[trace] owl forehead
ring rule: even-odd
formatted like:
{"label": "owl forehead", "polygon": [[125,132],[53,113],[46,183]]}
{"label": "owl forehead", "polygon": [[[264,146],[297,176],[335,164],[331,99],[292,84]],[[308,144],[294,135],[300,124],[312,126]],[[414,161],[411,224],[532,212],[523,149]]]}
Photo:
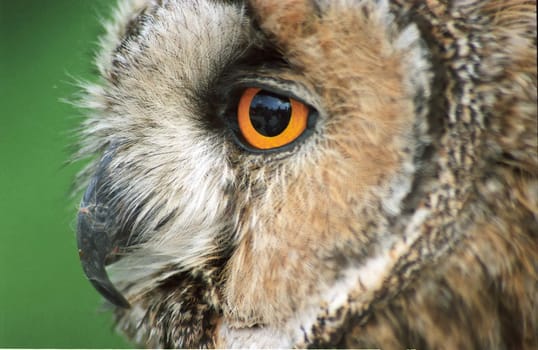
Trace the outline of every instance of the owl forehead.
{"label": "owl forehead", "polygon": [[[142,100],[150,109],[160,105],[172,106],[192,104],[195,96],[200,96],[207,90],[229,62],[242,53],[249,40],[248,22],[240,7],[215,3],[208,1],[148,1],[143,6],[121,6],[120,10],[125,18],[114,30],[109,30],[108,38],[103,40],[103,46],[109,46],[113,48],[104,48],[102,56],[99,61],[108,63],[102,65],[102,73],[111,84],[116,88],[115,92],[135,97],[131,100]],[[128,2],[132,5],[136,2]]]}
{"label": "owl forehead", "polygon": [[[115,22],[108,25],[108,34],[102,39],[102,51],[97,64],[108,83],[107,96],[112,114],[122,116],[121,128],[125,130],[123,122],[139,126],[130,129],[142,133],[146,126],[177,126],[196,129],[198,120],[216,117],[210,105],[219,91],[225,91],[242,77],[243,72],[255,73],[262,82],[268,75],[284,81],[293,81],[288,91],[301,90],[303,99],[322,112],[326,106],[352,105],[359,96],[395,98],[391,81],[400,80],[401,71],[407,69],[410,77],[422,76],[415,71],[425,69],[423,65],[401,67],[393,63],[402,58],[391,53],[398,50],[398,41],[416,45],[417,31],[407,30],[399,38],[391,37],[394,30],[386,1],[291,1],[283,3],[276,1],[231,1],[133,0],[122,2]],[[362,8],[349,16],[342,10],[351,6]],[[328,92],[318,90],[326,84],[340,87]],[[349,36],[348,23],[361,26]],[[281,65],[275,69],[273,56],[278,56]],[[337,110],[335,114],[343,114],[344,110]],[[406,91],[410,96],[416,91]],[[349,72],[358,73],[349,77]]]}

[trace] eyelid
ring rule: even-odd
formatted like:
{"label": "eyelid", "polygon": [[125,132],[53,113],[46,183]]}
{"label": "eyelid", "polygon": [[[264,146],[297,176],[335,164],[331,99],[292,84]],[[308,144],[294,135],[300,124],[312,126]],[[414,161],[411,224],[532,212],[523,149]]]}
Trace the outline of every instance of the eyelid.
{"label": "eyelid", "polygon": [[302,75],[299,75],[292,71],[285,70],[257,71],[253,75],[250,71],[233,79],[227,86],[228,91],[232,91],[240,95],[243,90],[250,87],[256,87],[273,93],[292,98],[303,103],[312,109],[321,112],[323,108],[320,100],[312,83],[306,81]]}

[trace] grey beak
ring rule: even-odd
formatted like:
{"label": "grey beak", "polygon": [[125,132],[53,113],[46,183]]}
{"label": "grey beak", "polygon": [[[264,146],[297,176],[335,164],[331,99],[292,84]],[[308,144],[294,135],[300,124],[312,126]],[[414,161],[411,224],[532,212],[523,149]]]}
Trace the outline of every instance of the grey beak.
{"label": "grey beak", "polygon": [[77,240],[79,255],[84,272],[91,283],[108,301],[117,306],[129,309],[130,305],[123,295],[117,290],[110,280],[105,269],[107,262],[115,259],[117,254],[122,248],[123,235],[116,222],[115,217],[117,213],[113,209],[108,180],[108,169],[114,153],[114,147],[110,147],[105,153],[84,195],[78,212],[77,233]]}

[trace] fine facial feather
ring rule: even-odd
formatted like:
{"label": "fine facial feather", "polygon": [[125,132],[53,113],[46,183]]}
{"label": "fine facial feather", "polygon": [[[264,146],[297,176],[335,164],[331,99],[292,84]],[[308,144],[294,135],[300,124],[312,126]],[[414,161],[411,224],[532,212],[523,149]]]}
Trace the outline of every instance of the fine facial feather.
{"label": "fine facial feather", "polygon": [[[452,3],[391,1],[251,1],[168,1],[122,1],[107,31],[97,63],[104,81],[86,88],[87,96],[81,105],[91,110],[83,129],[80,155],[98,154],[114,145],[116,154],[109,166],[107,183],[114,191],[114,213],[123,228],[129,228],[131,239],[110,269],[114,284],[131,304],[131,309],[116,309],[119,327],[138,343],[153,347],[202,346],[240,347],[343,346],[362,347],[534,347],[537,333],[538,171],[536,105],[536,14],[530,1],[461,1]],[[310,104],[319,114],[313,134],[282,153],[253,154],[238,146],[219,116],[234,103],[234,91],[250,83],[285,92]]]}
{"label": "fine facial feather", "polygon": [[[410,188],[409,179],[413,171],[412,165],[399,171],[412,161],[414,150],[404,151],[404,145],[412,136],[414,118],[413,99],[427,97],[418,95],[417,89],[423,94],[426,89],[420,85],[401,84],[412,79],[428,81],[428,65],[420,66],[421,50],[416,29],[408,28],[399,37],[394,31],[387,4],[380,9],[363,4],[370,17],[364,18],[361,6],[346,16],[342,16],[341,4],[332,3],[318,22],[309,22],[307,34],[287,31],[296,30],[297,22],[279,19],[277,24],[272,24],[273,19],[261,12],[262,24],[280,29],[277,35],[294,42],[280,45],[291,66],[302,72],[302,78],[317,87],[317,94],[325,109],[318,143],[296,153],[263,180],[264,195],[250,200],[248,205],[257,212],[239,220],[247,223],[240,235],[242,239],[228,264],[224,311],[234,326],[260,324],[279,325],[299,311],[309,308],[318,309],[325,296],[313,297],[333,284],[340,285],[341,266],[333,266],[326,259],[343,259],[350,247],[374,249],[372,235],[387,236],[383,215],[377,211],[381,203],[398,213],[400,202]],[[281,5],[286,16],[294,15],[289,2]],[[309,157],[311,162],[302,161],[300,168],[294,168],[298,157]],[[390,265],[390,257],[374,257],[384,265]],[[339,288],[339,293],[345,295],[357,279],[345,288]],[[386,270],[382,269],[373,274],[381,280]],[[408,69],[411,58],[418,58],[413,69]],[[391,184],[400,194],[396,196],[389,188]],[[287,45],[294,47],[291,55],[286,50]],[[248,168],[240,171],[250,174],[256,173]],[[348,32],[350,26],[356,26],[358,31]],[[357,270],[357,265],[350,260],[351,269]],[[408,42],[404,49],[399,49],[403,42]],[[246,280],[244,276],[256,276]],[[278,13],[274,8],[270,14]]]}

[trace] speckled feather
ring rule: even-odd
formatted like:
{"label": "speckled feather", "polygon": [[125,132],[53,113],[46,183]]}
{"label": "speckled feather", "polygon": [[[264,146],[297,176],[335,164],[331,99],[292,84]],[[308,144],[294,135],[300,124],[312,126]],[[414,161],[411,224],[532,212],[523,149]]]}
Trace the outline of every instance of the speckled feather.
{"label": "speckled feather", "polygon": [[[152,347],[255,347],[512,348],[538,348],[538,165],[536,9],[535,1],[505,1],[295,0],[291,1],[143,0],[122,1],[107,29],[97,61],[102,81],[87,85],[81,106],[90,110],[82,129],[79,157],[99,155],[114,144],[115,156],[108,166],[107,186],[114,192],[110,215],[117,217],[118,230],[128,228],[130,239],[109,269],[114,284],[132,306],[115,310],[119,329],[137,344]],[[281,152],[253,154],[238,146],[219,116],[233,102],[232,91],[248,84],[267,86],[302,99],[319,113],[313,134]],[[82,180],[98,168],[96,161],[81,176]]]}

